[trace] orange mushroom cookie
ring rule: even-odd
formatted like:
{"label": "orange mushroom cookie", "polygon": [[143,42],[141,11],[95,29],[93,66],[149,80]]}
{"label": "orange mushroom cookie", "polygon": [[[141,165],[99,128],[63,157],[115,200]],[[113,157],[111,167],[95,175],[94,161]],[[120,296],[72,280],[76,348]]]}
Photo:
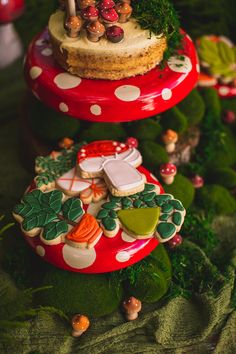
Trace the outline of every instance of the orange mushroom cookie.
{"label": "orange mushroom cookie", "polygon": [[99,225],[97,221],[92,215],[88,214],[84,214],[81,219],[78,225],[75,226],[66,236],[65,240],[69,245],[80,248],[91,248],[95,246],[95,245],[99,240],[103,232]]}

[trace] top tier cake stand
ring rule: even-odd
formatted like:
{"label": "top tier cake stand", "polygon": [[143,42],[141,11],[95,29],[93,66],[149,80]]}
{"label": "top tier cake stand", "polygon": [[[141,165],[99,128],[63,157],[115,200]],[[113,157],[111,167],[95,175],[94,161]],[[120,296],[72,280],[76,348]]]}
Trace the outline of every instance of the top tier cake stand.
{"label": "top tier cake stand", "polygon": [[48,32],[46,28],[45,30],[34,38],[28,50],[25,61],[25,76],[29,87],[32,91],[34,95],[44,103],[54,109],[76,118],[90,121],[109,122],[126,122],[146,118],[160,113],[174,106],[186,97],[197,83],[199,71],[199,65],[197,55],[192,40],[187,34],[183,33],[183,47],[179,50],[178,55],[171,57],[163,69],[157,67],[146,74],[126,79],[115,81],[82,79],[77,76],[68,73],[55,62],[49,40]]}

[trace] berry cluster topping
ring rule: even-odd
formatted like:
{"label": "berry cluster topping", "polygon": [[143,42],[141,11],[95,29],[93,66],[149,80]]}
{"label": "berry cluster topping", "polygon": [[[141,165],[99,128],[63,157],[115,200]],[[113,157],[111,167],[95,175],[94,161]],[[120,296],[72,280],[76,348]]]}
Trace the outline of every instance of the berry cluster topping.
{"label": "berry cluster topping", "polygon": [[68,0],[66,8],[67,14],[65,24],[65,28],[69,37],[73,38],[77,38],[82,28],[86,28],[87,36],[88,40],[94,42],[98,42],[103,36],[113,43],[117,43],[123,40],[124,36],[124,30],[116,23],[126,23],[132,14],[132,8],[130,5],[131,1],[127,0],[122,0],[116,4],[113,0],[103,0],[99,1],[91,0],[79,0],[74,2]]}

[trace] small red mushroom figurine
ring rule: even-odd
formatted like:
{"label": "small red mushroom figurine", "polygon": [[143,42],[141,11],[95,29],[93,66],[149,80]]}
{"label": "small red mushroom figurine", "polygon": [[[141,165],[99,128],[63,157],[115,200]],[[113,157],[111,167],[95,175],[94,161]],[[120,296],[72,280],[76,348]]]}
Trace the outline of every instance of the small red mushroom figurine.
{"label": "small red mushroom figurine", "polygon": [[235,111],[232,111],[228,110],[224,112],[223,117],[223,121],[228,124],[233,124],[231,123],[235,122],[236,118],[236,116],[234,112]]}
{"label": "small red mushroom figurine", "polygon": [[182,236],[180,234],[176,234],[172,239],[168,241],[168,245],[170,249],[174,249],[182,244],[183,240],[182,241]]}
{"label": "small red mushroom figurine", "polygon": [[90,324],[90,322],[87,316],[82,315],[78,314],[76,314],[72,319],[71,324],[73,329],[72,334],[72,336],[76,337],[80,337],[88,328]]}
{"label": "small red mushroom figurine", "polygon": [[161,175],[163,180],[165,184],[169,185],[173,183],[174,182],[174,178],[177,172],[177,169],[175,165],[171,163],[165,163],[167,164],[162,164],[160,167],[160,175]]}
{"label": "small red mushroom figurine", "polygon": [[138,140],[136,138],[132,137],[128,137],[126,141],[126,144],[130,147],[137,148],[138,146]]}
{"label": "small red mushroom figurine", "polygon": [[123,302],[123,308],[125,312],[126,318],[129,322],[130,321],[137,319],[138,315],[138,314],[141,310],[142,306],[141,301],[132,296],[131,297]]}
{"label": "small red mushroom figurine", "polygon": [[195,176],[191,178],[191,181],[195,189],[198,189],[203,187],[204,185],[204,181],[203,177],[202,177],[199,175],[195,175]]}
{"label": "small red mushroom figurine", "polygon": [[0,0],[0,44],[1,48],[0,53],[0,68],[3,68],[9,65],[22,55],[23,50],[22,45],[18,36],[13,26],[12,22],[22,14],[24,10],[24,0]]}

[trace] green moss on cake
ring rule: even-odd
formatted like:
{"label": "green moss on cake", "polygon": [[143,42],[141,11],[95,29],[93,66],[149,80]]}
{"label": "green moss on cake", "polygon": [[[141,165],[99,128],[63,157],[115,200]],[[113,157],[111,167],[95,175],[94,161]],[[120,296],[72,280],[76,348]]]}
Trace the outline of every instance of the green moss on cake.
{"label": "green moss on cake", "polygon": [[236,187],[236,171],[228,167],[222,168],[218,168],[212,171],[209,171],[208,176],[208,180],[213,183],[219,184],[227,188],[231,189]]}
{"label": "green moss on cake", "polygon": [[140,300],[144,302],[151,303],[157,301],[164,296],[168,289],[170,284],[171,278],[171,264],[168,256],[164,246],[161,243],[142,263],[142,270],[138,273],[136,275],[135,279],[133,279],[133,282],[126,283],[126,290],[128,294],[136,297]]}
{"label": "green moss on cake", "polygon": [[236,200],[232,196],[227,189],[221,186],[216,184],[211,184],[213,185],[206,185],[202,188],[198,190],[196,199],[197,203],[200,207],[207,208],[214,208],[217,214],[231,214],[236,211]]}
{"label": "green moss on cake", "polygon": [[102,274],[86,274],[69,272],[55,268],[47,273],[43,281],[43,285],[51,285],[53,287],[40,293],[41,303],[47,306],[53,306],[63,311],[67,314],[81,313],[90,316],[99,317],[111,313],[117,309],[120,303],[122,295],[122,289],[120,285],[109,282],[106,276]]}
{"label": "green moss on cake", "polygon": [[181,201],[186,209],[191,205],[194,199],[195,194],[195,190],[192,184],[189,179],[178,173],[175,177],[174,182],[170,185],[165,185],[163,182],[163,187],[166,193],[174,194],[173,195],[173,196]]}
{"label": "green moss on cake", "polygon": [[205,105],[204,101],[199,93],[195,88],[194,90],[192,90],[190,94],[182,101],[177,106],[187,119],[190,126],[198,125],[203,118],[205,113]]}
{"label": "green moss on cake", "polygon": [[171,129],[175,131],[180,134],[184,133],[187,130],[188,126],[188,121],[186,117],[180,110],[178,107],[173,107],[173,108],[163,113],[161,117],[161,123],[165,130],[166,129]]}
{"label": "green moss on cake", "polygon": [[145,140],[154,140],[161,134],[162,130],[162,129],[161,125],[157,122],[151,119],[146,119],[148,120],[137,121],[139,122],[135,123],[131,126],[133,128],[131,129],[130,130],[130,135],[136,138],[140,141]]}
{"label": "green moss on cake", "polygon": [[166,150],[160,145],[154,142],[150,141],[144,141],[139,145],[139,149],[141,153],[143,158],[143,162],[146,167],[151,169],[153,170],[157,170],[162,163],[167,163],[169,159]]}
{"label": "green moss on cake", "polygon": [[122,126],[121,124],[115,123],[117,124],[111,123],[92,123],[88,128],[84,130],[80,136],[80,140],[84,140],[88,142],[91,142],[95,140],[114,140],[123,141],[127,136],[127,134],[125,130]]}
{"label": "green moss on cake", "polygon": [[68,137],[73,138],[79,131],[80,127],[80,123],[78,119],[75,119],[53,110],[49,108],[36,99],[32,98],[29,107],[29,115],[30,125],[34,133],[40,138],[46,141],[51,142],[56,142],[64,137]]}

